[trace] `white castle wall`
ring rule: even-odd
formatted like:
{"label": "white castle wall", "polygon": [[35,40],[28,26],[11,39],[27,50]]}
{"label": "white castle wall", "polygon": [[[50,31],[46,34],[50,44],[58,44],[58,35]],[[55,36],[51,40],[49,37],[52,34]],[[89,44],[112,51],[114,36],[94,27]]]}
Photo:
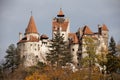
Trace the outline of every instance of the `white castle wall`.
{"label": "white castle wall", "polygon": [[18,49],[21,55],[21,57],[24,61],[23,65],[24,63],[24,66],[31,66],[37,64],[38,61],[45,63],[46,63],[45,59],[46,61],[46,53],[48,53],[48,48],[47,44],[42,43],[42,41],[38,41],[40,42],[29,42],[19,43],[18,45]]}
{"label": "white castle wall", "polygon": [[71,51],[70,49],[72,56],[73,54],[73,61],[76,66],[78,62],[78,61],[77,57],[78,59],[77,53],[79,44],[73,44],[70,46],[71,48],[70,47]]}

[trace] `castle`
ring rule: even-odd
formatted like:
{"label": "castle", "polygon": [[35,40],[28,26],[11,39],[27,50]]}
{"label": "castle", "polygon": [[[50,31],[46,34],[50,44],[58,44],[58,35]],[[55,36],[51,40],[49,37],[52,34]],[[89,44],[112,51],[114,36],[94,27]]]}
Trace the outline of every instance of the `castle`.
{"label": "castle", "polygon": [[[86,47],[82,46],[83,40],[85,36],[89,36],[90,37],[97,43],[96,54],[100,54],[102,49],[107,50],[108,46],[108,35],[109,31],[106,25],[105,24],[101,25],[98,25],[98,31],[96,32],[92,32],[88,26],[86,25],[78,29],[79,30],[74,33],[71,33],[70,30],[70,20],[67,18],[65,16],[61,8],[60,10],[55,18],[53,18],[52,23],[52,38],[54,38],[54,35],[58,29],[60,30],[60,34],[63,35],[64,39],[64,40],[70,47],[70,53],[73,54],[73,64],[77,65],[75,66],[79,65],[79,60],[80,56],[85,57],[85,54],[83,54],[85,50],[85,48]],[[25,31],[24,35],[23,37],[22,33],[19,33],[19,40],[17,44],[17,48],[20,54],[20,56],[24,61],[23,63],[25,67],[30,66],[37,64],[38,61],[45,63],[47,63],[46,60],[46,53],[49,53],[49,46],[52,40],[50,40],[48,36],[44,34],[42,35],[39,34],[37,30],[33,16],[31,16],[29,22],[29,23]]]}

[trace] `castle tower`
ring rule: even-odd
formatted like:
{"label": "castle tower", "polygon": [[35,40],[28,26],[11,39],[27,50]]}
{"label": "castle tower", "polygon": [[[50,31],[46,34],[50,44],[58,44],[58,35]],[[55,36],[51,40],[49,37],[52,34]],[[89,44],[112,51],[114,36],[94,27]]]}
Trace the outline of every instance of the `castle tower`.
{"label": "castle tower", "polygon": [[64,39],[64,41],[68,41],[68,33],[70,32],[69,28],[70,26],[70,22],[68,18],[65,18],[65,16],[62,10],[61,8],[57,15],[58,16],[54,18],[52,22],[52,38],[54,38],[54,34],[57,33],[55,32],[59,30],[61,35],[63,35]]}
{"label": "castle tower", "polygon": [[18,34],[20,35],[20,39],[18,43],[17,44],[17,48],[20,54],[22,61],[23,59],[23,64],[25,67],[32,66],[36,64],[37,64],[37,63],[40,58],[40,51],[41,45],[40,47],[41,44],[39,34],[37,31],[37,29],[34,21],[33,16],[31,16],[27,27],[25,31],[24,37],[21,38],[22,33]]}
{"label": "castle tower", "polygon": [[109,31],[106,25],[104,23],[101,28],[101,34],[103,37],[106,47],[108,47],[108,43],[109,33],[108,35]]}
{"label": "castle tower", "polygon": [[39,34],[37,30],[33,16],[31,16],[29,22],[29,23],[25,31],[25,34],[23,35],[28,36],[36,36],[34,37],[39,38]]}

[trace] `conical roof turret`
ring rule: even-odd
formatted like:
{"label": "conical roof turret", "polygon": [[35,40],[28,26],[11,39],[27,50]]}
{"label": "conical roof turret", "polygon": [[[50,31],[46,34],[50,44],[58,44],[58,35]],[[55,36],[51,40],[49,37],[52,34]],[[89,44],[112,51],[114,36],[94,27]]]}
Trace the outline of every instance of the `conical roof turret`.
{"label": "conical roof turret", "polygon": [[25,34],[34,33],[38,33],[35,23],[33,16],[31,16],[29,22],[29,23],[25,31]]}
{"label": "conical roof turret", "polygon": [[60,7],[60,11],[59,11],[57,16],[60,17],[64,17],[64,14],[61,8]]}

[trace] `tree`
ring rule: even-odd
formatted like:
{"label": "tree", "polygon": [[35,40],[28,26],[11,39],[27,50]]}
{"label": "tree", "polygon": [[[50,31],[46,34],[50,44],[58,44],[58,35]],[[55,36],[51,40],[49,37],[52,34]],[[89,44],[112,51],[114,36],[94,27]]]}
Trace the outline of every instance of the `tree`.
{"label": "tree", "polygon": [[95,53],[96,53],[96,45],[94,40],[92,40],[94,39],[88,36],[85,36],[83,40],[83,47],[85,48],[85,52],[84,50],[83,54],[86,53],[87,55],[82,59],[83,63],[83,65],[84,65],[88,66],[89,70],[89,80],[91,80],[92,67],[94,66],[96,61],[95,60],[97,57]]}
{"label": "tree", "polygon": [[48,53],[46,59],[47,57],[47,61],[51,63],[52,65],[56,65],[57,67],[64,66],[65,66],[66,63],[71,63],[72,61],[72,55],[69,50],[68,48],[68,44],[67,46],[66,42],[64,42],[64,38],[63,35],[60,35],[60,31],[59,30],[54,34],[55,36],[52,40],[52,42],[49,47],[50,47],[50,53]]}
{"label": "tree", "polygon": [[3,80],[3,69],[1,65],[0,66],[0,80]]}
{"label": "tree", "polygon": [[117,46],[117,55],[120,59],[120,41],[118,42],[116,48]]}
{"label": "tree", "polygon": [[7,55],[5,57],[6,60],[4,64],[3,65],[4,69],[9,69],[11,73],[12,72],[15,71],[13,70],[17,68],[20,62],[20,57],[14,44],[11,44],[6,51]]}
{"label": "tree", "polygon": [[109,45],[109,49],[107,50],[109,50],[107,56],[107,61],[106,65],[107,69],[106,67],[107,72],[111,73],[116,72],[119,67],[120,69],[120,65],[118,64],[120,64],[120,60],[116,55],[117,50],[116,47],[116,43],[113,37],[111,37]]}

